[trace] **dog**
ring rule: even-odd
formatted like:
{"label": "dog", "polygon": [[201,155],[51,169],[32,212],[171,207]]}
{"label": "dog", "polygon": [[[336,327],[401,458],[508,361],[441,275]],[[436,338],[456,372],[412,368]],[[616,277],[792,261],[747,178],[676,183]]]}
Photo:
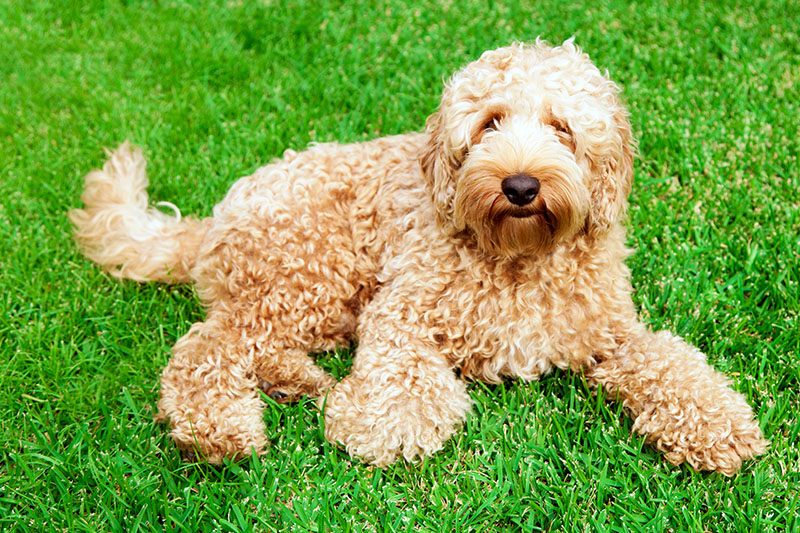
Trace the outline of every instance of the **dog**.
{"label": "dog", "polygon": [[[633,428],[676,464],[733,475],[744,461],[766,451],[767,443],[744,397],[730,388],[726,378],[709,366],[703,353],[669,332],[652,332],[639,321],[632,300],[623,222],[632,181],[635,143],[618,88],[570,39],[555,48],[540,41],[489,50],[446,82],[439,109],[428,118],[424,132],[391,136],[356,144],[318,144],[298,153],[287,149],[282,158],[237,181],[207,219],[170,216],[149,205],[142,152],[123,143],[104,166],[86,177],[82,208],[69,212],[82,253],[119,279],[195,284],[208,315],[177,342],[162,377],[158,419],[169,422],[174,443],[212,463],[262,452],[266,447],[260,390],[278,401],[293,401],[303,395],[317,397],[324,412],[326,439],[343,444],[352,456],[383,467],[403,457],[410,462],[438,451],[471,410],[466,381],[500,382],[507,378],[536,379],[554,367],[583,373],[590,385],[620,399],[634,420]],[[348,344],[355,338],[358,342],[351,373],[338,383],[307,355]]]}

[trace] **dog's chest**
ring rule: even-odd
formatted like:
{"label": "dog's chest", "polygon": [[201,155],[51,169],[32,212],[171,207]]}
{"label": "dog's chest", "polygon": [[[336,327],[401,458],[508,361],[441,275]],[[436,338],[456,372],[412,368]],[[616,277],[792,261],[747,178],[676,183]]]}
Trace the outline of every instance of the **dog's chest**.
{"label": "dog's chest", "polygon": [[538,378],[554,365],[563,368],[573,366],[576,361],[590,356],[585,348],[574,342],[582,325],[576,312],[576,303],[571,301],[563,287],[551,280],[521,277],[493,278],[466,276],[454,284],[457,288],[443,298],[443,304],[449,308],[441,314],[451,319],[446,321],[449,357],[467,378],[496,382],[507,376],[530,380]]}

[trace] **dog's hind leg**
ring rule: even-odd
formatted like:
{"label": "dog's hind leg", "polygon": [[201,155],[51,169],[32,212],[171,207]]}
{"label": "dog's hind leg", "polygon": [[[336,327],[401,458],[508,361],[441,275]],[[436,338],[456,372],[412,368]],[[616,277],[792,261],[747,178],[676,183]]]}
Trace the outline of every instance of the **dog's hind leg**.
{"label": "dog's hind leg", "polygon": [[352,312],[344,302],[329,295],[314,294],[315,288],[307,287],[295,293],[280,294],[270,285],[259,288],[260,297],[252,298],[253,303],[242,307],[241,302],[236,306],[243,312],[232,311],[228,316],[249,324],[248,341],[254,345],[254,369],[259,388],[274,400],[283,403],[296,401],[302,396],[318,397],[336,383],[331,376],[317,365],[309,353],[327,351],[348,344],[353,332],[352,319],[347,318]]}
{"label": "dog's hind leg", "polygon": [[295,219],[268,213],[256,216],[244,209],[215,209],[214,225],[202,247],[193,273],[201,300],[215,313],[226,320],[231,328],[240,328],[243,336],[254,348],[253,370],[257,376],[260,388],[277,401],[293,401],[304,395],[317,396],[333,385],[333,379],[315,364],[309,353],[322,352],[349,345],[354,333],[357,314],[375,282],[359,268],[360,260],[351,249],[353,237],[348,234],[347,221],[324,213],[301,213],[302,225],[295,224]]}
{"label": "dog's hind leg", "polygon": [[[272,277],[272,283],[254,284],[235,299],[219,298],[209,311],[206,322],[194,324],[188,333],[175,344],[172,358],[163,373],[159,417],[163,421],[169,420],[172,437],[180,448],[195,452],[209,462],[218,463],[224,458],[260,453],[266,444],[262,416],[264,406],[259,389],[278,402],[296,401],[302,395],[317,397],[334,385],[335,380],[315,363],[308,353],[332,348],[336,343],[343,344],[352,333],[352,310],[346,301],[315,295],[313,289],[285,293],[277,289],[279,277]],[[292,308],[299,303],[300,311]]]}
{"label": "dog's hind leg", "polygon": [[287,346],[292,336],[278,338],[271,335],[272,325],[268,323],[254,323],[243,318],[242,314],[212,308],[205,322],[197,323],[174,345],[172,358],[162,374],[158,419],[170,422],[170,435],[181,449],[193,452],[210,463],[220,463],[222,459],[262,452],[266,443],[262,417],[264,405],[259,393],[259,388],[277,401],[292,401],[302,395],[317,396],[334,385],[335,380],[315,364],[304,348]]}
{"label": "dog's hind leg", "polygon": [[303,348],[287,348],[268,344],[268,346],[260,349],[255,368],[259,388],[272,399],[280,403],[286,403],[296,401],[302,396],[318,397],[335,384],[335,380],[317,365]]}
{"label": "dog's hind leg", "polygon": [[266,443],[262,419],[263,403],[259,397],[256,377],[253,370],[256,348],[238,328],[232,328],[218,315],[210,314],[207,321],[194,324],[188,333],[177,342],[173,349],[173,356],[162,374],[158,421],[168,421],[171,429],[170,435],[179,447],[212,463],[220,463],[224,457],[230,458],[262,452]]}

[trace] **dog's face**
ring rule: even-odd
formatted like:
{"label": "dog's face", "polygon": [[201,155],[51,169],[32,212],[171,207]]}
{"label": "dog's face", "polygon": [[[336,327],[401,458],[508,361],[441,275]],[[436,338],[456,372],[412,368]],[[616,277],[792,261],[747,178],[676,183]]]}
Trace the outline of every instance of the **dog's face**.
{"label": "dog's face", "polygon": [[439,110],[428,119],[429,143],[420,160],[430,186],[439,222],[447,232],[470,231],[481,249],[493,256],[510,257],[546,252],[559,242],[573,238],[580,232],[603,231],[612,225],[623,213],[632,178],[633,147],[627,115],[618,98],[616,85],[605,77],[570,41],[555,49],[539,42],[532,46],[515,45],[484,53],[482,57],[459,72],[446,84]]}

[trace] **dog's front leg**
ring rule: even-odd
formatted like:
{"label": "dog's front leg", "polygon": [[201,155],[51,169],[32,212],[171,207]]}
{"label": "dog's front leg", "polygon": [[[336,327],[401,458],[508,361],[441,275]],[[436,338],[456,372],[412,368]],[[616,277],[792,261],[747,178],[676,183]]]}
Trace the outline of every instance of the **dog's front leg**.
{"label": "dog's front leg", "polygon": [[389,298],[377,297],[362,314],[358,331],[359,345],[351,374],[335,386],[320,402],[325,408],[326,438],[332,442],[340,441],[352,456],[380,466],[390,464],[401,456],[408,460],[429,455],[440,449],[465,417],[471,405],[465,383],[457,377],[444,356],[438,352],[430,329],[424,325],[424,318],[403,304],[394,305]]}
{"label": "dog's front leg", "polygon": [[609,395],[619,395],[625,407],[635,419],[634,430],[643,435],[675,465],[685,461],[698,470],[715,470],[731,476],[739,469],[741,462],[765,452],[767,444],[748,404],[743,395],[731,389],[726,378],[707,364],[705,355],[669,332],[652,333],[643,329],[622,343],[615,353],[588,371],[588,377],[592,382],[602,384]]}

